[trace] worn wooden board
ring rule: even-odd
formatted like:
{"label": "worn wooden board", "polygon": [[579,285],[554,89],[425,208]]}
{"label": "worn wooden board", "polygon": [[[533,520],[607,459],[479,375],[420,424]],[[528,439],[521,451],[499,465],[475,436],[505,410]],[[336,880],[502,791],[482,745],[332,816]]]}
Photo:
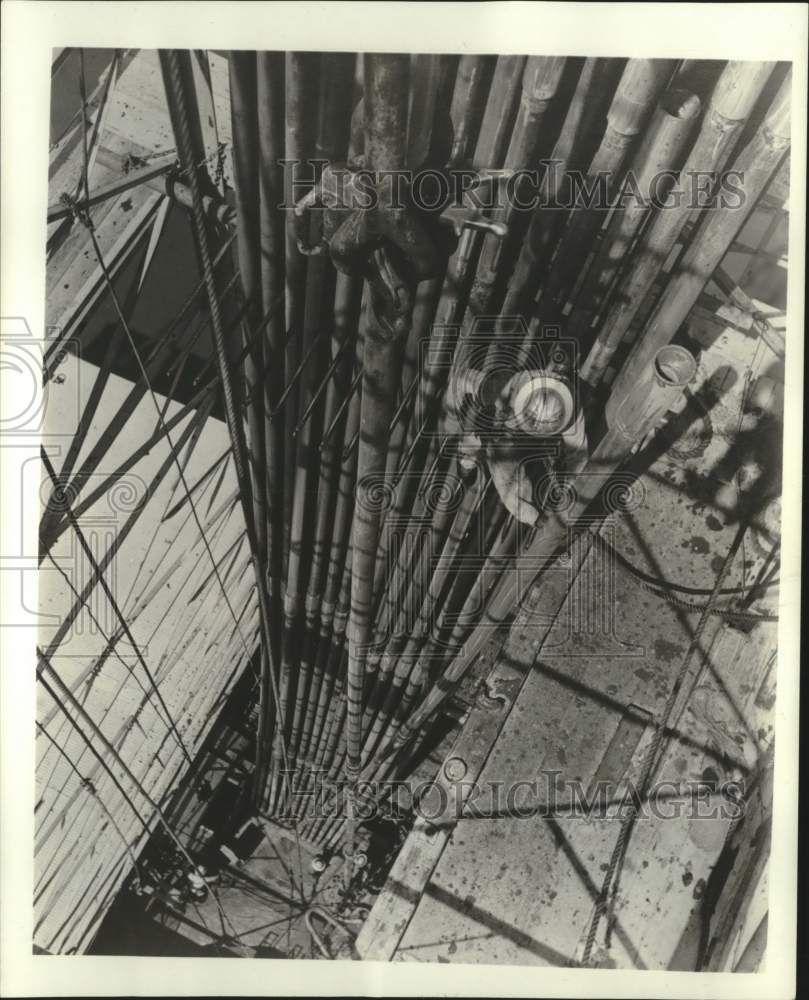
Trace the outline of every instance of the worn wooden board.
{"label": "worn wooden board", "polygon": [[[145,507],[135,530],[125,538],[107,578],[189,752],[205,737],[208,711],[234,668],[244,659],[244,647],[212,572],[211,564],[188,506],[164,522],[160,518],[185,493],[173,466]],[[42,692],[38,714],[57,743],[62,746],[85,777],[89,777],[120,828],[123,838],[83,788],[64,757],[41,735],[38,741],[37,786],[37,942],[55,952],[87,942],[89,929],[129,862],[125,841],[137,846],[144,830],[65,718]],[[121,657],[108,656],[94,672],[93,667],[119,621],[97,586],[89,600],[94,617],[84,610],[51,658],[54,666],[156,801],[170,788],[186,762],[161,708],[157,705],[141,663],[124,638],[117,647]],[[230,600],[236,613],[245,612],[241,627],[249,645],[255,640],[255,603],[246,549],[233,544],[244,533],[230,464],[215,499],[216,477],[210,477],[195,495],[196,505],[217,561],[232,550],[234,559],[222,563]],[[129,517],[143,501],[147,485],[170,452],[163,440],[89,508],[79,521],[96,557],[101,559]],[[41,644],[47,647],[61,620],[76,599],[70,584],[80,591],[91,577],[91,567],[69,529],[54,546],[53,557],[68,575],[70,585],[47,559],[40,580]],[[61,369],[66,377],[49,395],[44,442],[58,471],[78,413],[97,372],[87,363],[70,357]],[[87,486],[91,488],[154,430],[157,420],[152,399],[144,397]],[[209,418],[185,469],[186,482],[196,484],[216,456],[228,450],[228,435],[223,423]],[[81,463],[131,387],[126,381],[112,375],[79,457]],[[42,470],[31,462],[32,489],[40,492]],[[152,810],[131,787],[145,818]],[[110,878],[110,893],[98,894],[94,888]],[[80,900],[84,904],[80,913],[70,913]],[[180,407],[170,402],[167,418]],[[219,506],[222,514],[210,523]],[[97,862],[98,873],[87,869]]]}

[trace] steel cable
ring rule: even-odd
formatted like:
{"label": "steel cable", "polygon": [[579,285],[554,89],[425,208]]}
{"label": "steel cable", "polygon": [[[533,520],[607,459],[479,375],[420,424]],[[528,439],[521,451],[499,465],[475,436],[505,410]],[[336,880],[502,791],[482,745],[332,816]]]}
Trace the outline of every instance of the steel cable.
{"label": "steel cable", "polygon": [[[243,426],[236,410],[214,274],[208,244],[208,237],[202,205],[199,179],[193,166],[194,160],[189,118],[177,50],[168,50],[164,57],[177,114],[180,133],[177,137],[180,156],[192,194],[193,216],[197,243],[208,296],[214,343],[220,370],[227,423],[233,446],[235,468],[255,573],[266,659],[262,661],[275,704],[280,741],[281,756],[283,761],[288,794],[292,794],[285,737],[286,727],[284,707],[280,698],[273,653],[269,615],[269,602],[265,577],[257,555],[256,529],[252,519],[252,506],[250,502],[250,482],[247,472]],[[261,704],[259,708],[259,731],[257,735],[257,755],[261,756],[265,738],[266,706]],[[300,845],[296,829],[295,833],[301,868]]]}
{"label": "steel cable", "polygon": [[[637,797],[633,799],[630,809],[622,820],[618,837],[612,851],[587,932],[583,951],[582,964],[589,965],[599,925],[606,910],[611,889],[614,900],[617,889],[620,869],[637,814],[636,802],[646,795],[649,783],[656,769],[669,732],[677,701],[680,696],[695,654],[699,650],[701,638],[710,618],[710,614],[732,563],[742,543],[747,525],[742,521],[715,581],[713,590],[694,631],[688,648],[657,724],[651,741],[644,757],[637,786]],[[683,707],[690,701],[690,689],[684,696]],[[698,679],[700,671],[697,671],[691,683],[692,689]]]}

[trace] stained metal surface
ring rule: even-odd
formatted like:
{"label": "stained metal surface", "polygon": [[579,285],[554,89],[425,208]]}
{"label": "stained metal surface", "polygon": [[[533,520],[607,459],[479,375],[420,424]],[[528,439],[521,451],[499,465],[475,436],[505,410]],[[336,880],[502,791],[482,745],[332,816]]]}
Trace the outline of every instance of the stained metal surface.
{"label": "stained metal surface", "polygon": [[[556,632],[548,638],[481,774],[484,804],[489,785],[507,790],[522,781],[559,782],[558,806],[569,800],[565,782],[580,782],[585,794],[595,778],[617,784],[636,768],[650,731],[645,724],[662,703],[690,635],[675,609],[639,589],[630,576],[617,570],[616,635],[570,633],[564,616],[602,610],[599,600],[588,605],[569,599]],[[529,817],[508,819],[462,819],[455,828],[395,954],[397,960],[484,962],[559,965],[577,961],[580,942],[618,825],[616,820]],[[651,818],[638,823],[625,864],[610,951],[604,962],[620,967],[667,968],[680,935],[699,899],[723,843],[729,821],[694,817],[690,820]],[[769,693],[760,698],[761,685],[772,684],[773,625],[757,625],[752,639],[718,622],[705,638],[713,668],[703,680],[662,764],[659,779],[672,782],[702,781],[710,768],[720,780],[736,780],[755,764],[757,741],[769,737]],[[578,585],[592,591],[601,587],[603,570],[592,553]],[[515,804],[531,804],[535,799],[518,788]],[[655,621],[654,638],[649,637],[649,621]]]}

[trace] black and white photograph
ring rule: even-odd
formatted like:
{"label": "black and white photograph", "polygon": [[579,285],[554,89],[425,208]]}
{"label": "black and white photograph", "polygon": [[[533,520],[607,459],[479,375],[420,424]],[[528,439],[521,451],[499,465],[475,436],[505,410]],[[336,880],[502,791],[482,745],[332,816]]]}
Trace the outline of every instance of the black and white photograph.
{"label": "black and white photograph", "polygon": [[[3,94],[12,129],[35,108],[25,88],[36,77],[38,121],[3,188],[2,370],[17,390],[3,405],[3,802],[12,770],[21,828],[3,829],[4,868],[13,867],[15,942],[28,968],[55,978],[50,990],[18,975],[4,995],[71,995],[72,964],[94,977],[91,995],[150,995],[146,969],[186,969],[159,986],[166,995],[229,995],[244,969],[257,995],[614,995],[668,987],[672,996],[796,996],[797,725],[806,156],[806,6],[795,4],[231,4],[104,4],[8,4],[3,61],[11,60],[25,20],[60,6],[82,15],[81,25],[37,37],[37,57]],[[16,203],[21,168],[36,210],[24,225]],[[24,231],[30,274],[14,251]],[[142,31],[128,6],[155,22]]]}

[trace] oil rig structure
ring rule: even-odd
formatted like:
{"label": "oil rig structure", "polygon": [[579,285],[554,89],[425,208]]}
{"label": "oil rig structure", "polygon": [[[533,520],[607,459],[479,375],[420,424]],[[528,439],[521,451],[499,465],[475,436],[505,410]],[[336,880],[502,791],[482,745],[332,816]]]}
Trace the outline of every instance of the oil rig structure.
{"label": "oil rig structure", "polygon": [[224,955],[671,970],[756,971],[766,953],[777,642],[789,182],[790,66],[785,63],[525,56],[64,48],[53,52],[47,255],[45,414],[39,486],[40,627],[37,672],[34,950],[50,954]]}

